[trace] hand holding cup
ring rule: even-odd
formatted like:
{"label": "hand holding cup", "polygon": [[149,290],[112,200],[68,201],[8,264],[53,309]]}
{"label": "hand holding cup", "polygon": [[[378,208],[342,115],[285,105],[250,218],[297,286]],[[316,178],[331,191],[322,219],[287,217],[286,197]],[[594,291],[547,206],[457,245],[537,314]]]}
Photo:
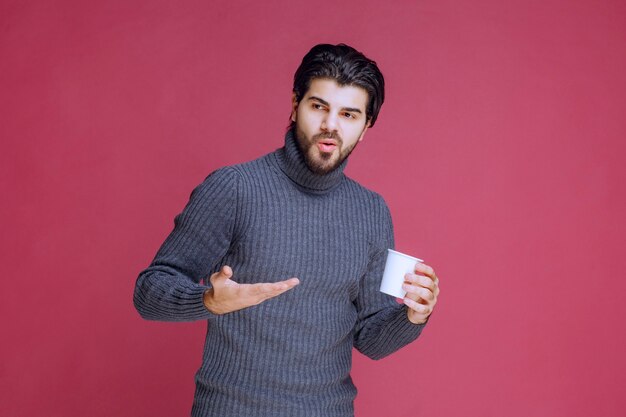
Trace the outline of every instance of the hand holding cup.
{"label": "hand holding cup", "polygon": [[380,291],[398,298],[402,298],[404,303],[408,308],[407,312],[408,318],[412,323],[419,324],[426,322],[436,304],[439,293],[438,280],[433,268],[423,263],[423,260],[393,250],[388,248],[388,256],[381,284]]}
{"label": "hand holding cup", "polygon": [[440,292],[439,287],[439,281],[433,268],[423,263],[416,263],[414,273],[407,273],[405,276],[405,282],[402,287],[406,292],[403,302],[408,306],[408,319],[415,324],[421,324],[426,322],[431,314],[437,302],[437,299]]}

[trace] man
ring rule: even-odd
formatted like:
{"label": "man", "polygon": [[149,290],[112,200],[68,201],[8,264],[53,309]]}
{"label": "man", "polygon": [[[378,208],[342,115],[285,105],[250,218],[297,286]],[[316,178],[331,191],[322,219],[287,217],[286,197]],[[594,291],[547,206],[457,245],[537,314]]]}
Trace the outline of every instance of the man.
{"label": "man", "polygon": [[[136,308],[145,319],[177,321],[208,320],[208,326],[202,364],[196,375],[196,388],[192,416],[352,416],[356,390],[350,378],[352,347],[374,359],[382,358],[417,338],[434,307],[439,293],[438,280],[431,267],[418,263],[413,274],[406,274],[404,306],[378,291],[388,248],[394,246],[391,218],[387,206],[379,195],[366,189],[342,174],[349,155],[375,122],[384,98],[384,80],[375,63],[349,46],[341,45],[315,45],[303,60],[295,75],[290,127],[286,135],[284,147],[253,161],[217,170],[193,191],[189,203],[175,221],[175,226],[150,265],[137,279],[134,298]],[[210,286],[200,284],[208,276]]]}

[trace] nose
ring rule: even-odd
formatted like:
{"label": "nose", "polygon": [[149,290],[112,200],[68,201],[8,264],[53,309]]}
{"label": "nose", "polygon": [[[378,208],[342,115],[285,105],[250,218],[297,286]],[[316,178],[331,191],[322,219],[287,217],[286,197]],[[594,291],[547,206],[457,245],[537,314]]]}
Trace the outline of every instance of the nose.
{"label": "nose", "polygon": [[337,127],[338,123],[337,116],[331,113],[331,112],[327,112],[326,116],[322,121],[322,127],[321,125],[322,130],[329,131],[329,132],[336,131],[338,126]]}

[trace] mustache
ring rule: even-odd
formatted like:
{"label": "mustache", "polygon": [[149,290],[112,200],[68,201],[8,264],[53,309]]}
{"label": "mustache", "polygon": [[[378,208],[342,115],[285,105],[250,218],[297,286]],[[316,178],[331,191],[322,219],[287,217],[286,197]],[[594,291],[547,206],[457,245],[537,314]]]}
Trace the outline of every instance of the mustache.
{"label": "mustache", "polygon": [[340,143],[342,143],[342,139],[339,135],[338,133],[333,131],[334,132],[327,132],[321,133],[314,135],[312,139],[316,141],[323,139],[332,139],[336,140]]}

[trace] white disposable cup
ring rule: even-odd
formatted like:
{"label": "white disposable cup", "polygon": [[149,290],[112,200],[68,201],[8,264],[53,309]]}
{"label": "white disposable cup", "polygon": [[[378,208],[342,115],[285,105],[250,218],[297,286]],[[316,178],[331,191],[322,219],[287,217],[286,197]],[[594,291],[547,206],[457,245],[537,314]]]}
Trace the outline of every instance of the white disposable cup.
{"label": "white disposable cup", "polygon": [[388,250],[387,258],[380,288],[380,291],[386,294],[399,298],[405,298],[406,292],[402,287],[405,280],[405,274],[415,272],[415,267],[418,262],[423,262],[423,260],[389,249]]}

